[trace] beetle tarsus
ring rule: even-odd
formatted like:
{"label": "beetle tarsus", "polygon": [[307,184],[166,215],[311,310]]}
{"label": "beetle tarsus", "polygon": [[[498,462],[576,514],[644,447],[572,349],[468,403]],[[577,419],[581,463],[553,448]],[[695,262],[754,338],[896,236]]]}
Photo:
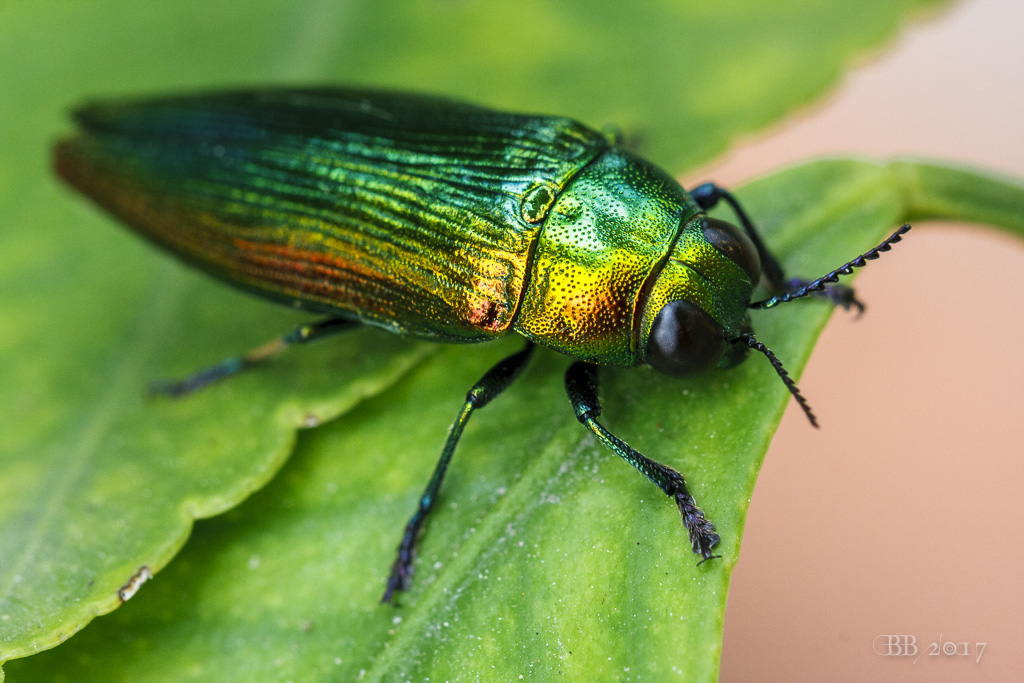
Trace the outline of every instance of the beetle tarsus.
{"label": "beetle tarsus", "polygon": [[396,592],[404,592],[410,588],[414,570],[415,548],[424,517],[423,515],[417,515],[409,523],[397,550],[397,555],[390,572],[385,591],[381,599],[381,603],[393,604],[393,597]]}
{"label": "beetle tarsus", "polygon": [[241,357],[228,358],[213,366],[205,368],[180,380],[163,380],[152,382],[149,386],[149,392],[154,395],[165,395],[177,398],[192,393],[224,378],[237,373],[246,367],[246,360]]}
{"label": "beetle tarsus", "polygon": [[679,472],[670,467],[659,464],[658,468],[667,481],[667,494],[676,502],[681,514],[682,522],[688,533],[693,552],[703,558],[698,564],[698,566],[708,560],[722,557],[712,553],[712,548],[719,544],[721,538],[715,531],[715,526],[705,515],[687,489],[685,480]]}
{"label": "beetle tarsus", "polygon": [[[867,306],[857,298],[854,290],[851,286],[843,284],[829,284],[824,289],[813,292],[813,296],[827,301],[834,305],[842,308],[847,311],[855,308],[858,319],[865,311]],[[795,291],[809,286],[812,281],[800,278],[795,278],[788,281],[786,291]]]}
{"label": "beetle tarsus", "polygon": [[714,524],[706,518],[703,512],[696,504],[693,498],[688,494],[676,494],[675,499],[681,513],[683,523],[688,532],[693,552],[703,558],[698,565],[708,560],[722,557],[712,553],[712,549],[721,542],[720,536],[716,533]]}

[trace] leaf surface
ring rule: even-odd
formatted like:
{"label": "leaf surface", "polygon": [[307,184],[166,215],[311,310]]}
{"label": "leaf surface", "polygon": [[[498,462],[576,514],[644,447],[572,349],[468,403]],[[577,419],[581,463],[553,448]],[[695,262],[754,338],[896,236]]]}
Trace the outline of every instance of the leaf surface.
{"label": "leaf surface", "polygon": [[[589,437],[574,419],[560,382],[568,360],[544,351],[516,385],[475,417],[467,428],[441,502],[421,545],[416,584],[397,610],[376,605],[399,536],[465,391],[495,360],[519,347],[509,339],[493,346],[444,348],[397,383],[326,426],[302,435],[297,451],[276,480],[233,511],[200,524],[182,555],[118,613],[94,625],[61,649],[10,665],[13,680],[162,680],[184,671],[186,680],[263,680],[268,670],[282,680],[448,680],[529,677],[597,680],[627,675],[657,679],[684,672],[694,680],[711,680],[717,672],[728,580],[738,554],[745,513],[763,454],[789,397],[767,363],[756,357],[736,368],[681,383],[646,371],[604,371],[605,423],[635,447],[684,471],[695,495],[722,534],[721,559],[696,567],[674,507],[659,491]],[[963,170],[905,161],[887,165],[835,160],[788,169],[739,190],[740,199],[761,219],[771,244],[778,246],[791,272],[821,273],[869,246],[902,221],[929,218],[978,219],[1024,235],[1024,185]],[[756,313],[755,328],[792,370],[799,371],[831,309],[813,300]],[[104,645],[120,643],[116,658]]]}

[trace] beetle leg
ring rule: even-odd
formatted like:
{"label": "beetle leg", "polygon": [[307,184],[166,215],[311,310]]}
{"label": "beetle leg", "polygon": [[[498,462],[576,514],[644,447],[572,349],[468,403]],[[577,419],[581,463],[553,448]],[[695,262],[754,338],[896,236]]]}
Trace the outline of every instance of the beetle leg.
{"label": "beetle leg", "polygon": [[[709,182],[695,188],[689,192],[699,206],[706,211],[711,209],[723,200],[731,207],[756,248],[762,265],[762,272],[766,285],[776,294],[799,289],[807,285],[811,281],[800,278],[787,278],[780,263],[765,245],[749,217],[736,198],[727,190]],[[863,313],[866,306],[856,298],[853,288],[842,284],[831,284],[818,294],[831,302],[848,310],[852,307],[857,309],[858,314]]]}
{"label": "beetle leg", "polygon": [[214,365],[200,370],[180,380],[160,381],[151,384],[150,391],[156,394],[164,394],[176,397],[191,393],[229,376],[264,363],[277,356],[294,344],[306,343],[354,328],[358,323],[344,318],[333,318],[298,327],[289,334],[251,350],[243,355],[227,358]]}
{"label": "beetle leg", "polygon": [[483,407],[505,390],[522,372],[534,349],[534,343],[528,340],[524,349],[505,358],[491,368],[468,392],[463,406],[451,427],[441,455],[429,482],[421,496],[416,510],[407,523],[388,580],[381,602],[390,603],[395,592],[410,588],[417,540],[427,516],[436,502],[440,488],[457,444],[470,417],[475,410]]}
{"label": "beetle leg", "polygon": [[688,532],[693,551],[704,559],[700,562],[720,556],[712,555],[712,548],[719,543],[720,537],[715,531],[713,523],[707,519],[688,490],[682,474],[672,468],[652,460],[638,452],[604,428],[596,419],[602,413],[598,397],[598,367],[591,364],[576,361],[567,371],[565,378],[566,389],[578,420],[594,433],[601,442],[643,474],[675,501],[682,515],[682,521]]}

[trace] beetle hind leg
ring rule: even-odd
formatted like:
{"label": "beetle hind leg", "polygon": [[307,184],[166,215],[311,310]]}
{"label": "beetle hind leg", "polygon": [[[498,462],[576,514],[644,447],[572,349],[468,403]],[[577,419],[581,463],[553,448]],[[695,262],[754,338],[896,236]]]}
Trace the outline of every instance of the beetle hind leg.
{"label": "beetle hind leg", "polygon": [[474,411],[485,406],[505,390],[521,373],[534,350],[534,344],[528,341],[524,349],[503,359],[489,370],[468,392],[463,406],[451,427],[441,455],[429,482],[421,496],[416,510],[407,522],[402,538],[398,546],[396,555],[381,602],[390,604],[396,592],[408,590],[411,585],[416,544],[427,516],[436,502],[440,488],[455,449],[467,422]]}
{"label": "beetle hind leg", "polygon": [[701,563],[709,559],[721,557],[712,553],[712,549],[720,542],[720,537],[715,531],[714,525],[705,515],[689,492],[683,475],[674,469],[650,459],[638,452],[606,429],[596,419],[602,413],[598,397],[598,367],[587,363],[578,362],[569,367],[565,377],[566,390],[574,408],[578,420],[594,433],[601,442],[646,476],[677,504],[694,553],[702,557]]}
{"label": "beetle hind leg", "polygon": [[332,318],[323,321],[298,327],[289,334],[258,347],[240,356],[229,357],[214,365],[200,370],[179,380],[166,380],[154,382],[150,386],[150,393],[179,397],[200,390],[213,383],[247,369],[261,365],[279,355],[292,345],[306,343],[352,329],[358,325],[355,321],[341,318]]}

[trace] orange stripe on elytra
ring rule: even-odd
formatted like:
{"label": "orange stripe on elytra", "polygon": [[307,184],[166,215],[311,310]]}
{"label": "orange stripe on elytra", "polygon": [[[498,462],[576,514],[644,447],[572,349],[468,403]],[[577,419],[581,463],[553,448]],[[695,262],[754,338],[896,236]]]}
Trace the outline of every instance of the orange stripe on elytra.
{"label": "orange stripe on elytra", "polygon": [[339,269],[355,275],[368,278],[379,277],[379,273],[365,267],[352,260],[336,255],[313,250],[299,249],[287,245],[239,239],[232,239],[233,246],[239,250],[244,261],[255,264],[274,264],[279,267],[299,273],[313,273],[325,276],[336,275]]}
{"label": "orange stripe on elytra", "polygon": [[317,295],[334,303],[345,301],[364,309],[381,311],[392,308],[381,297],[382,291],[373,296],[369,289],[390,290],[391,298],[402,295],[394,288],[395,283],[386,281],[380,272],[362,266],[356,262],[318,251],[297,249],[284,245],[235,239],[231,241],[238,250],[239,262],[258,274],[258,279],[268,282],[275,282],[307,295]]}

